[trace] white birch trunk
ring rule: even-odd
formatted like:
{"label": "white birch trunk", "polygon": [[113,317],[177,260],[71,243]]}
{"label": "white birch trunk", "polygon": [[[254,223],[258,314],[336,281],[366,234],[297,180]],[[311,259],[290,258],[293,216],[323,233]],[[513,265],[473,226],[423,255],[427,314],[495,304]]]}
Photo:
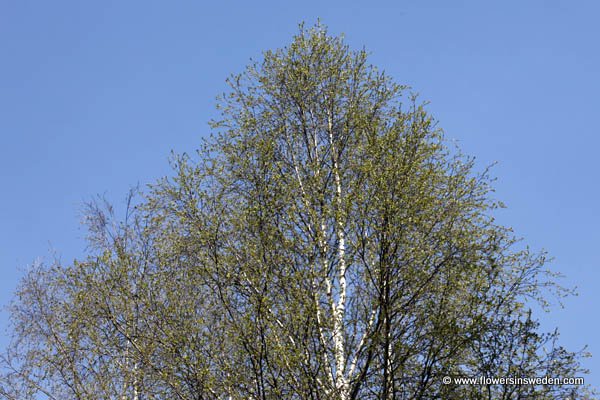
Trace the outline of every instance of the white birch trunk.
{"label": "white birch trunk", "polygon": [[341,400],[347,400],[349,397],[349,387],[346,372],[345,345],[345,333],[344,325],[347,288],[346,285],[346,271],[347,267],[345,258],[346,254],[344,226],[342,219],[342,187],[337,158],[336,149],[333,136],[333,124],[331,112],[328,116],[328,129],[335,187],[335,229],[338,242],[338,266],[337,275],[339,286],[338,300],[333,309],[333,319],[334,325],[333,332],[334,352],[336,372],[336,388]]}

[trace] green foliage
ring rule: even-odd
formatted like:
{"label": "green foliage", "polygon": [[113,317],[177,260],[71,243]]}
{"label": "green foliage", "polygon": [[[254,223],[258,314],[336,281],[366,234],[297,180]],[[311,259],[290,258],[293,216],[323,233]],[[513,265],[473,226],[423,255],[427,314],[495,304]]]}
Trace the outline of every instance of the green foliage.
{"label": "green foliage", "polygon": [[264,53],[264,58],[229,80],[231,90],[219,99],[220,119],[212,123],[213,136],[204,143],[196,160],[184,155],[173,158],[174,175],[153,185],[140,203],[129,207],[125,223],[115,223],[109,207],[89,206],[90,248],[89,259],[69,265],[37,266],[24,279],[11,309],[15,339],[4,359],[5,372],[0,392],[10,399],[29,399],[41,392],[54,399],[366,399],[546,399],[587,398],[586,388],[574,386],[444,386],[442,376],[531,377],[544,375],[567,377],[581,375],[580,354],[566,351],[557,345],[557,333],[542,334],[526,306],[530,301],[544,301],[555,281],[543,270],[546,255],[519,248],[510,230],[495,223],[491,213],[501,205],[492,199],[489,172],[475,173],[472,160],[447,147],[435,122],[413,95],[368,63],[366,51],[351,51],[341,38],[328,36],[323,26],[301,30],[288,47]]}

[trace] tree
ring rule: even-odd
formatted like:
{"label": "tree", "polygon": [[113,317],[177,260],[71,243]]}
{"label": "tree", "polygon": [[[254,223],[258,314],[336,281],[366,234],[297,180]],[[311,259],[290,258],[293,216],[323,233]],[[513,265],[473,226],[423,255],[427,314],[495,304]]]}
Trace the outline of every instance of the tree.
{"label": "tree", "polygon": [[446,146],[441,130],[416,97],[367,62],[366,51],[354,51],[319,25],[301,30],[289,47],[264,53],[264,58],[229,80],[231,90],[220,99],[221,119],[212,123],[213,135],[203,145],[196,160],[184,155],[174,157],[174,176],[155,183],[121,223],[113,223],[110,206],[89,205],[90,258],[67,266],[37,266],[25,277],[11,310],[15,339],[4,359],[5,372],[1,392],[9,399],[27,399],[44,392],[48,398],[167,399],[420,399],[443,398],[504,399],[531,398],[540,399],[587,398],[585,387],[552,385],[444,385],[441,377],[576,376],[583,372],[578,360],[585,354],[566,351],[557,345],[557,333],[542,334],[526,305],[531,301],[545,302],[549,288],[564,294],[544,268],[546,257],[520,245],[509,229],[496,224],[492,214],[501,204],[493,200],[489,171],[475,172],[473,160]]}

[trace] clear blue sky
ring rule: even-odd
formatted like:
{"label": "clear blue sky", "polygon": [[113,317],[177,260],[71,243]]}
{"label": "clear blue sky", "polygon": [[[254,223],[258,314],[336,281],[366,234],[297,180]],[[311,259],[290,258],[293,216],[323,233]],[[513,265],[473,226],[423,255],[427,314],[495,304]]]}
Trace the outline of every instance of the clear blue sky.
{"label": "clear blue sky", "polygon": [[[312,25],[319,16],[333,34],[344,33],[352,47],[365,47],[372,52],[371,62],[420,93],[450,139],[457,139],[465,152],[477,156],[481,166],[496,161],[497,196],[510,207],[498,214],[499,221],[510,226],[534,248],[547,248],[556,259],[551,267],[568,275],[564,283],[578,286],[580,295],[567,301],[565,309],[541,315],[544,328],[560,327],[566,347],[577,350],[586,344],[597,357],[585,365],[593,370],[587,381],[600,388],[600,289],[598,151],[600,144],[597,122],[600,105],[599,1],[415,1],[388,1],[365,7],[366,2],[338,1],[211,1],[18,1],[0,0],[0,303],[7,304],[21,274],[19,269],[55,249],[66,263],[83,254],[85,244],[78,214],[82,202],[99,193],[119,203],[132,185],[149,183],[170,172],[167,161],[170,150],[193,152],[208,130],[207,122],[214,114],[214,97],[225,89],[224,81],[228,74],[241,71],[251,57],[259,59],[261,51],[286,45],[302,20]],[[6,313],[0,315],[0,326],[6,325]],[[6,336],[0,336],[0,347],[6,343]]]}

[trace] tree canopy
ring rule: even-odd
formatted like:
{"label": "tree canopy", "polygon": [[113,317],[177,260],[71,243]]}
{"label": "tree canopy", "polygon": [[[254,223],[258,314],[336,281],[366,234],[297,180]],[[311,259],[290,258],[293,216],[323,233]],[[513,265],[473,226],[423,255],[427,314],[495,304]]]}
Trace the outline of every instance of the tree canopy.
{"label": "tree canopy", "polygon": [[510,229],[495,222],[492,212],[503,205],[492,198],[492,181],[487,170],[477,172],[473,160],[448,145],[432,116],[410,91],[368,63],[368,53],[350,49],[340,37],[330,36],[322,25],[301,29],[288,47],[264,53],[264,57],[228,80],[230,88],[219,100],[220,118],[211,124],[212,135],[203,142],[197,156],[178,155],[173,158],[174,173],[129,200],[125,219],[117,220],[110,204],[88,203],[89,256],[71,264],[35,264],[24,277],[11,308],[13,341],[4,354],[0,393],[8,399],[209,399],[557,399],[589,397],[586,387],[570,385],[446,385],[442,377],[575,377],[584,373],[579,361],[585,353],[568,351],[559,345],[557,332],[543,333],[529,308],[533,301],[544,303],[552,288],[560,295],[564,293],[545,269],[546,255],[520,245]]}

